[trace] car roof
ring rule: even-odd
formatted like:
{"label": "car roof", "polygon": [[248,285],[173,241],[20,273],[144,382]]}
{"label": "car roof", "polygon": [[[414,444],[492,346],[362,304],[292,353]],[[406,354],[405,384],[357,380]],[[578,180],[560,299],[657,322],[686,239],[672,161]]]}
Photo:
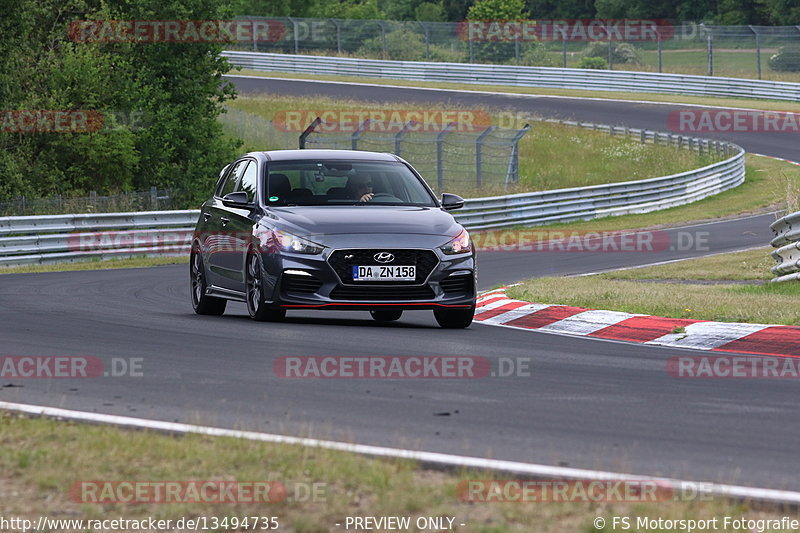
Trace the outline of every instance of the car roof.
{"label": "car roof", "polygon": [[317,150],[299,149],[297,150],[278,150],[259,152],[266,156],[268,160],[276,161],[317,160],[354,160],[377,161],[387,161],[396,162],[401,160],[393,154],[374,152],[350,150]]}

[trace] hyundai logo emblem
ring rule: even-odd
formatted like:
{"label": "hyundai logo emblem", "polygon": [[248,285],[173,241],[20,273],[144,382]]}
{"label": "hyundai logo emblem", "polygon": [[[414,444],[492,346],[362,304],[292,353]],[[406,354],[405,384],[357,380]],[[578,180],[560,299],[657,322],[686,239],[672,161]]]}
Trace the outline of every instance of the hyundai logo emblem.
{"label": "hyundai logo emblem", "polygon": [[383,263],[389,263],[393,262],[395,258],[394,254],[386,252],[380,252],[374,255],[375,262]]}

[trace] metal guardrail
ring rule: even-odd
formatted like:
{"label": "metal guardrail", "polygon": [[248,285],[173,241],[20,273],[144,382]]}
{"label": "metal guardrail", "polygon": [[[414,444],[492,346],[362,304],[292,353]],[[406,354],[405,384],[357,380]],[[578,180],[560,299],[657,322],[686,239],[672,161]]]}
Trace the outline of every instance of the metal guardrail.
{"label": "metal guardrail", "polygon": [[221,53],[235,65],[252,70],[310,74],[365,77],[436,82],[537,87],[607,91],[622,91],[726,97],[755,98],[791,101],[800,100],[800,84],[796,83],[717,77],[639,72],[482,64],[401,61],[234,51],[225,51]]}
{"label": "metal guardrail", "polygon": [[772,223],[770,227],[776,236],[770,244],[777,249],[771,253],[777,264],[770,271],[777,276],[771,282],[779,282],[800,280],[800,211],[785,216]]}
{"label": "metal guardrail", "polygon": [[[605,132],[636,137],[643,141],[724,154],[728,159],[694,170],[667,176],[601,185],[466,200],[464,208],[454,213],[457,220],[470,230],[566,222],[633,213],[643,213],[690,203],[737,186],[745,179],[744,149],[734,144],[643,130],[574,122],[548,120]],[[36,264],[90,259],[120,258],[147,255],[189,255],[193,227],[199,216],[199,210],[130,213],[80,214],[44,216],[0,217],[0,266]],[[796,233],[800,239],[800,224]]]}
{"label": "metal guardrail", "polygon": [[178,210],[128,213],[82,214],[0,217],[0,266],[13,266],[62,262],[91,259],[129,258],[137,256],[188,255],[194,226],[199,216],[200,210]]}

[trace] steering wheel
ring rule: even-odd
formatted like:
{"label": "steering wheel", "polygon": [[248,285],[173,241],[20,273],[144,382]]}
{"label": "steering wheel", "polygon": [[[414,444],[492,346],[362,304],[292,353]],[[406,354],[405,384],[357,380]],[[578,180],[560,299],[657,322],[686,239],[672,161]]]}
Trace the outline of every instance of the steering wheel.
{"label": "steering wheel", "polygon": [[370,201],[373,201],[381,199],[395,201],[398,203],[402,203],[402,200],[390,194],[386,193],[376,193]]}

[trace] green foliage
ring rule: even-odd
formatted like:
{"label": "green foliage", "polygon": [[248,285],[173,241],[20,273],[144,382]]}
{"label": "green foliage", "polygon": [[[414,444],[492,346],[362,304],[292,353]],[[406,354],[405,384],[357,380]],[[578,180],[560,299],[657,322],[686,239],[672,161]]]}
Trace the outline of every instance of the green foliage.
{"label": "green foliage", "polygon": [[599,57],[583,57],[579,63],[577,67],[584,69],[596,69],[600,70],[609,68],[606,59]]}
{"label": "green foliage", "polygon": [[[237,143],[223,138],[217,119],[221,103],[235,96],[232,87],[220,78],[230,67],[219,55],[223,44],[179,43],[96,43],[70,42],[66,29],[72,20],[182,20],[225,19],[232,15],[219,0],[178,0],[167,4],[158,0],[100,6],[81,0],[22,0],[0,20],[4,36],[0,43],[0,96],[5,110],[87,110],[105,117],[104,127],[98,130],[66,133],[0,133],[0,200],[18,196],[83,195],[91,190],[112,194],[155,186],[186,190],[196,200],[204,196],[221,167],[236,155]],[[116,115],[129,116],[142,116],[139,124],[110,119]]]}
{"label": "green foliage", "polygon": [[441,22],[446,20],[445,12],[441,2],[436,3],[432,2],[423,2],[417,6],[414,13],[416,20],[423,21]]}
{"label": "green foliage", "polygon": [[468,20],[518,20],[526,18],[526,14],[525,5],[523,0],[479,0],[468,9],[467,16]]}
{"label": "green foliage", "polygon": [[769,62],[769,66],[772,70],[784,72],[795,72],[800,71],[800,45],[789,45],[780,48],[778,52],[770,57]]}
{"label": "green foliage", "polygon": [[359,19],[377,20],[386,18],[385,13],[378,8],[377,0],[329,0],[322,4],[319,12],[316,16],[320,18]]}
{"label": "green foliage", "polygon": [[[612,61],[616,64],[620,64],[624,63],[637,65],[641,65],[641,58],[637,49],[631,43],[611,41],[611,49]],[[582,52],[583,57],[599,57],[608,58],[608,41],[593,41]]]}

